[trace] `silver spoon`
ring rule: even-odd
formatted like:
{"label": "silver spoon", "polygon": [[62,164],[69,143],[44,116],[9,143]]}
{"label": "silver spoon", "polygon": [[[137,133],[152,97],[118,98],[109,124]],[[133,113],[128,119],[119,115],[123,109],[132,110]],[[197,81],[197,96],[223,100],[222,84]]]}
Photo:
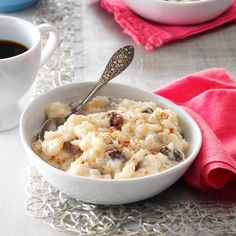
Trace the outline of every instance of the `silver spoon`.
{"label": "silver spoon", "polygon": [[98,90],[102,87],[108,82],[114,78],[126,69],[129,65],[133,59],[134,55],[134,50],[133,46],[129,45],[126,46],[122,48],[121,48],[114,53],[109,61],[106,66],[102,75],[98,81],[96,85],[82,101],[75,107],[72,110],[65,118],[51,118],[46,120],[42,126],[39,133],[38,138],[43,141],[44,139],[44,135],[46,131],[53,131],[57,130],[58,126],[62,125],[68,118],[71,114],[80,114],[85,105]]}

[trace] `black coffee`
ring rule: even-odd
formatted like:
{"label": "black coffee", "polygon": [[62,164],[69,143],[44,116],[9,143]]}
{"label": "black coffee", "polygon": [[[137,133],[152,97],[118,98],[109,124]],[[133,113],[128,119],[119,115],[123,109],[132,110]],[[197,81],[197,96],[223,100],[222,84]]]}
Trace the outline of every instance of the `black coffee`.
{"label": "black coffee", "polygon": [[23,53],[28,50],[28,48],[21,44],[13,41],[4,40],[0,40],[0,59],[2,59],[11,57],[16,56]]}

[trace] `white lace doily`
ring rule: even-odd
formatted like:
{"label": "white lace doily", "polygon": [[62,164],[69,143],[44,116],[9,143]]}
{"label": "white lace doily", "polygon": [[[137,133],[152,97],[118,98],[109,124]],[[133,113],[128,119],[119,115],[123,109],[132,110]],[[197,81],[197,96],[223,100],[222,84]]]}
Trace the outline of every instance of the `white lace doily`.
{"label": "white lace doily", "polygon": [[[81,50],[82,40],[80,30],[81,15],[80,14],[81,9],[81,5],[79,1],[69,0],[61,0],[57,1],[53,0],[43,0],[38,3],[36,14],[33,19],[35,24],[49,23],[53,25],[57,28],[60,33],[60,43],[56,51],[51,58],[47,64],[43,66],[40,70],[36,79],[32,87],[32,98],[33,98],[53,88],[73,81],[75,68],[74,63],[74,58],[83,52]],[[76,67],[80,69],[83,67],[77,60],[76,63]],[[78,45],[76,51],[72,47],[74,44]]]}
{"label": "white lace doily", "polygon": [[26,211],[28,215],[38,218],[55,229],[60,231],[77,233],[77,235],[158,235],[200,235],[204,236],[212,235],[216,236],[231,235],[235,235],[236,229],[235,221],[236,211],[236,206],[233,202],[223,203],[218,202],[215,200],[199,200],[187,199],[173,200],[167,198],[174,194],[170,189],[160,196],[144,201],[138,203],[113,207],[95,205],[82,202],[71,198],[57,190],[45,181],[43,177],[38,174],[34,167],[29,167],[29,179],[27,189]]}

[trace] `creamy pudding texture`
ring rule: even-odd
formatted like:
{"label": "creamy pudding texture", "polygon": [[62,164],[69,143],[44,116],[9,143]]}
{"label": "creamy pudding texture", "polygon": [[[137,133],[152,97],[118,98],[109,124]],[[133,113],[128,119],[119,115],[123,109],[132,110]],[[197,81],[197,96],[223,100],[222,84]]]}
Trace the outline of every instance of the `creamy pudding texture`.
{"label": "creamy pudding texture", "polygon": [[[44,141],[37,140],[32,143],[32,148],[44,161],[53,166],[69,173],[76,175],[105,179],[125,179],[145,176],[157,173],[170,168],[176,165],[185,159],[185,155],[189,145],[183,136],[183,132],[179,124],[177,115],[172,110],[159,108],[155,102],[141,102],[124,99],[109,98],[104,96],[97,96],[87,103],[83,114],[79,115],[71,115],[66,122],[55,131],[45,132]],[[46,113],[48,118],[56,117],[61,118],[65,117],[71,110],[71,105],[58,102],[54,102],[47,108]]]}

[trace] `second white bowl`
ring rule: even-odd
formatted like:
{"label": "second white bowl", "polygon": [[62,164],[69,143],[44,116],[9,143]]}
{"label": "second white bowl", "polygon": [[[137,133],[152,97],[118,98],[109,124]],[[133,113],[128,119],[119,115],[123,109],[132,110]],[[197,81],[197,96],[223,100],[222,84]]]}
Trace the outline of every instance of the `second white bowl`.
{"label": "second white bowl", "polygon": [[174,25],[189,25],[198,24],[209,21],[215,18],[221,14],[229,8],[233,2],[233,0],[202,0],[191,2],[172,2],[161,0],[124,0],[128,7],[136,13],[141,16],[149,20],[165,24]]}

